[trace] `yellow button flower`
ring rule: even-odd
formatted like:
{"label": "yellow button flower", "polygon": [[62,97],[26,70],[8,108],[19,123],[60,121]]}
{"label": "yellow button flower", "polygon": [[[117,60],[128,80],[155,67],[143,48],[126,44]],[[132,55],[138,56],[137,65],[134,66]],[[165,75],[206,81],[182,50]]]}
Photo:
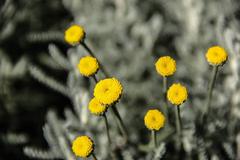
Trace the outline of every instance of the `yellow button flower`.
{"label": "yellow button flower", "polygon": [[96,85],[94,89],[94,95],[100,102],[101,103],[106,105],[110,105],[118,101],[121,96],[123,89],[121,83],[115,78],[106,78],[106,79],[99,81]]}
{"label": "yellow button flower", "polygon": [[94,149],[94,144],[92,140],[87,136],[80,136],[78,137],[73,141],[72,145],[72,149],[75,155],[80,157],[85,158],[91,155]]}
{"label": "yellow button flower", "polygon": [[150,130],[155,130],[157,131],[164,126],[165,122],[165,117],[160,111],[156,109],[151,109],[153,110],[149,110],[146,114],[144,118],[144,122],[146,127]]}
{"label": "yellow button flower", "polygon": [[183,103],[187,99],[188,95],[186,87],[180,84],[181,83],[178,83],[174,84],[168,89],[167,93],[167,97],[170,102],[175,105],[179,105]]}
{"label": "yellow button flower", "polygon": [[163,56],[165,57],[160,57],[155,64],[155,67],[158,73],[163,76],[170,76],[174,74],[176,70],[176,63],[174,59],[169,56]]}
{"label": "yellow button flower", "polygon": [[225,50],[225,49],[219,46],[214,46],[210,48],[209,48],[206,54],[206,58],[208,62],[212,65],[221,65],[225,63],[228,57],[228,55]]}
{"label": "yellow button flower", "polygon": [[79,72],[84,76],[88,77],[93,75],[98,71],[99,67],[99,65],[97,59],[93,57],[89,56],[84,56],[86,57],[81,58],[78,65]]}
{"label": "yellow button flower", "polygon": [[71,45],[75,45],[79,43],[84,40],[85,36],[85,32],[83,27],[78,25],[74,25],[70,26],[65,32],[65,36],[64,37],[66,42],[70,44]]}
{"label": "yellow button flower", "polygon": [[91,113],[96,115],[100,115],[104,114],[107,109],[107,106],[102,104],[103,103],[100,103],[94,96],[94,99],[93,97],[89,103],[89,106],[88,107]]}

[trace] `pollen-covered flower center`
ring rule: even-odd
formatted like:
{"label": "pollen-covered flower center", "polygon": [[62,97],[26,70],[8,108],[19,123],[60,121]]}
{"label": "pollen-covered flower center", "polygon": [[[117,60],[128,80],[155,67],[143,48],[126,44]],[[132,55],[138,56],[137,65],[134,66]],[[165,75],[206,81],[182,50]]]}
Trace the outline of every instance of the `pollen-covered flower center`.
{"label": "pollen-covered flower center", "polygon": [[152,121],[155,122],[156,120],[156,118],[154,117],[152,117]]}
{"label": "pollen-covered flower center", "polygon": [[213,55],[216,57],[218,57],[220,55],[216,52],[215,51]]}
{"label": "pollen-covered flower center", "polygon": [[104,88],[103,91],[105,93],[107,93],[109,90],[109,88]]}
{"label": "pollen-covered flower center", "polygon": [[70,34],[70,36],[75,36],[76,34],[76,32],[75,31],[71,31]]}
{"label": "pollen-covered flower center", "polygon": [[168,65],[165,63],[163,63],[162,66],[163,68],[167,68]]}
{"label": "pollen-covered flower center", "polygon": [[177,97],[179,94],[179,92],[177,91],[173,94]]}

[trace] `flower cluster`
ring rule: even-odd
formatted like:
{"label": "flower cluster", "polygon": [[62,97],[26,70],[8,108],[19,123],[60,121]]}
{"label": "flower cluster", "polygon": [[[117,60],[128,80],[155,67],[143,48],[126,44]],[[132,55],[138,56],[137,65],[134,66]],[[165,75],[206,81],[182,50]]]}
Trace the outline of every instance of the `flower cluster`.
{"label": "flower cluster", "polygon": [[[93,94],[94,96],[89,103],[88,107],[90,112],[95,115],[104,117],[107,130],[108,134],[109,141],[110,143],[110,136],[108,129],[107,118],[105,114],[109,106],[114,105],[120,98],[123,92],[123,87],[119,80],[115,78],[106,78],[97,82],[97,78],[94,77],[97,84],[95,85]],[[146,127],[154,133],[153,139],[156,145],[156,131],[158,131],[164,127],[166,120],[165,116],[157,109],[152,109],[147,111],[144,118],[144,123]],[[164,89],[165,100],[170,102],[172,105],[179,106],[186,101],[188,97],[188,93],[187,88],[183,85],[179,83],[173,83],[168,89],[166,94],[166,89]],[[157,73],[164,77],[163,84],[164,88],[167,88],[167,77],[172,76],[176,71],[176,61],[169,56],[163,56],[156,61],[155,66]],[[84,158],[88,157],[89,155],[93,153],[94,147],[93,141],[87,136],[80,136],[74,140],[72,145],[72,149],[76,156]],[[98,72],[99,68],[99,64],[96,58],[90,56],[86,56],[81,58],[78,65],[79,72],[84,76],[88,77],[92,76]],[[228,57],[227,53],[222,47],[218,46],[214,46],[209,48],[206,54],[206,59],[211,65],[216,66],[223,65],[226,61]],[[81,44],[85,37],[85,32],[82,27],[77,25],[73,25],[66,30],[65,35],[65,41],[72,45],[77,44]],[[178,107],[176,110],[176,129],[179,135],[181,135],[180,108]],[[119,120],[121,126],[119,130],[124,129],[122,121],[119,114],[114,106],[114,112]],[[90,51],[85,43],[84,44],[88,51]],[[122,131],[122,133],[126,133],[126,131]],[[168,114],[166,117],[168,118]]]}

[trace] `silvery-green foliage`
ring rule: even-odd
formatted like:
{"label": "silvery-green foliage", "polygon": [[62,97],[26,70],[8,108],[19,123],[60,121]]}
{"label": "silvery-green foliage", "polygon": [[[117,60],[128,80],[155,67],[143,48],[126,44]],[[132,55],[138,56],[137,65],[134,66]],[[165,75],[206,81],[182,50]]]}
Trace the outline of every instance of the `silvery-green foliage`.
{"label": "silvery-green foliage", "polygon": [[[152,0],[148,1],[134,0],[63,0],[59,2],[66,8],[73,17],[73,22],[82,25],[86,30],[86,42],[93,50],[97,57],[111,75],[119,78],[124,87],[124,93],[118,107],[130,134],[130,138],[134,144],[122,149],[121,155],[122,159],[165,159],[177,159],[176,150],[169,150],[168,146],[174,146],[175,140],[174,128],[170,127],[163,130],[159,134],[159,141],[163,142],[157,149],[155,154],[149,151],[149,146],[141,144],[146,142],[149,134],[143,124],[143,117],[148,107],[156,107],[161,109],[163,103],[162,90],[162,79],[155,71],[154,64],[158,57],[168,54],[177,60],[177,71],[175,75],[169,78],[169,85],[173,82],[182,82],[187,86],[189,93],[189,100],[181,108],[181,114],[183,121],[183,133],[182,138],[185,155],[184,159],[233,159],[240,158],[240,145],[238,123],[240,116],[239,101],[240,93],[239,78],[240,42],[239,19],[235,16],[235,12],[239,11],[239,3],[235,0],[201,0],[172,0],[166,1]],[[4,88],[4,95],[11,97],[9,83],[11,79],[20,78],[28,71],[34,78],[70,99],[73,107],[59,106],[66,107],[63,118],[59,118],[53,110],[48,112],[46,122],[43,128],[43,133],[49,147],[48,149],[40,150],[29,147],[24,148],[24,153],[34,158],[51,159],[57,158],[68,159],[75,159],[70,149],[70,143],[77,135],[87,134],[93,137],[96,144],[96,152],[99,158],[107,160],[108,152],[106,147],[107,141],[102,120],[89,114],[87,107],[89,100],[92,96],[94,82],[79,75],[76,65],[81,57],[88,54],[81,46],[70,47],[65,55],[55,42],[63,43],[63,31],[71,24],[65,24],[58,28],[46,31],[34,32],[30,31],[26,36],[26,42],[43,43],[50,42],[48,49],[49,54],[41,54],[39,61],[51,69],[60,71],[67,72],[66,82],[59,80],[36,64],[29,64],[24,56],[18,60],[16,64],[12,64],[2,49],[0,56],[0,78],[2,82],[0,86]],[[212,105],[209,115],[210,121],[204,125],[199,125],[199,115],[203,110],[211,68],[207,63],[204,56],[207,49],[213,45],[220,45],[227,49],[229,56],[228,61],[220,70],[217,83],[214,91]],[[15,32],[18,21],[29,18],[31,22],[37,21],[32,14],[28,14],[24,8],[19,14],[14,14],[17,5],[11,0],[6,0],[0,11],[5,21],[0,29],[0,40],[5,40]],[[114,135],[117,147],[121,146],[121,140],[111,116],[109,116],[111,135]],[[173,108],[171,105],[169,111],[172,125],[174,125]],[[7,108],[12,105],[11,100],[6,99]],[[101,80],[104,76],[99,72],[96,76]],[[25,1],[26,5],[32,3]]]}

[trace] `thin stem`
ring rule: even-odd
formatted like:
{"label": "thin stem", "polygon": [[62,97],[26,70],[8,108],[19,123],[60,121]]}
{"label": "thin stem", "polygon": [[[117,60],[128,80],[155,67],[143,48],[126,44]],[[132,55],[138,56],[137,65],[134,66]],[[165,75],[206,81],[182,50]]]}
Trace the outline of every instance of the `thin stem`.
{"label": "thin stem", "polygon": [[181,132],[182,126],[181,128],[182,122],[181,124],[180,110],[180,106],[176,106],[175,108],[175,112],[176,124],[176,128],[178,139],[177,148],[180,148],[181,146]]}
{"label": "thin stem", "polygon": [[211,78],[209,85],[207,96],[206,105],[205,110],[203,114],[203,117],[205,117],[208,112],[209,112],[211,103],[213,89],[215,84],[216,79],[218,70],[218,66],[214,66],[212,71]]}
{"label": "thin stem", "polygon": [[157,149],[157,140],[156,131],[154,130],[152,130],[152,139],[154,146],[155,149]]}
{"label": "thin stem", "polygon": [[126,140],[127,142],[128,140],[128,136],[126,128],[118,111],[115,105],[114,105],[111,107],[113,112],[115,116],[120,130],[122,134]]}
{"label": "thin stem", "polygon": [[103,66],[99,61],[99,59],[95,56],[93,52],[88,46],[85,42],[86,41],[82,41],[81,44],[88,53],[93,57],[97,58],[101,69],[105,77],[109,77],[109,75]]}
{"label": "thin stem", "polygon": [[167,78],[165,75],[163,78],[163,89],[164,103],[165,103],[164,106],[164,111],[167,121],[168,119],[168,110],[167,95]]}
{"label": "thin stem", "polygon": [[109,129],[109,126],[106,114],[104,113],[103,115],[106,129],[107,133],[108,142],[111,149],[111,141]]}
{"label": "thin stem", "polygon": [[93,75],[92,77],[95,83],[99,82],[98,81],[96,75]]}
{"label": "thin stem", "polygon": [[94,160],[97,160],[97,158],[95,154],[93,153],[92,152],[92,156]]}

